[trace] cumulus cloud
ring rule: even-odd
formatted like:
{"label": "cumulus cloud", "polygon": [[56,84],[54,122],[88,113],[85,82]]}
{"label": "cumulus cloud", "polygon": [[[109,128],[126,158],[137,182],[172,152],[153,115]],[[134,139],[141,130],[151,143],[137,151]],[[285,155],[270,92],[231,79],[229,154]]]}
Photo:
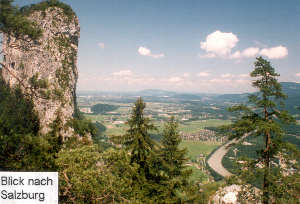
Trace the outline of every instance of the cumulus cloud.
{"label": "cumulus cloud", "polygon": [[138,53],[143,56],[148,56],[154,58],[163,58],[165,56],[164,53],[156,54],[152,54],[151,50],[145,47],[140,46],[138,50]]}
{"label": "cumulus cloud", "polygon": [[176,83],[181,82],[184,80],[180,77],[172,77],[168,79],[169,82],[173,82]]}
{"label": "cumulus cloud", "polygon": [[121,70],[117,72],[113,72],[112,75],[112,76],[116,76],[125,77],[132,76],[133,74],[131,70]]}
{"label": "cumulus cloud", "polygon": [[206,77],[212,75],[210,73],[206,72],[200,72],[196,75],[200,77]]}
{"label": "cumulus cloud", "polygon": [[212,53],[208,53],[204,55],[200,55],[201,58],[214,58],[218,56]]}
{"label": "cumulus cloud", "polygon": [[280,46],[269,48],[265,48],[260,51],[260,54],[265,56],[269,58],[270,59],[278,59],[286,57],[288,54],[288,49],[285,47],[280,45]]}
{"label": "cumulus cloud", "polygon": [[241,52],[239,51],[234,52],[230,57],[231,58],[237,59],[242,58],[249,58],[257,56],[259,53],[260,49],[256,47],[251,47],[247,48]]}
{"label": "cumulus cloud", "polygon": [[231,53],[231,49],[235,47],[239,40],[235,34],[231,33],[226,33],[218,30],[210,34],[206,37],[206,41],[200,42],[200,47],[208,53],[207,57],[224,56],[226,56]]}
{"label": "cumulus cloud", "polygon": [[[185,78],[184,74],[176,76],[166,76],[138,73],[135,72],[128,69],[123,69],[123,70],[112,72],[108,74],[92,73],[87,74],[81,73],[79,81],[79,90],[104,90],[117,91],[124,90],[122,91],[135,90],[149,89],[158,88],[162,88],[167,90],[186,91],[192,91],[210,93],[235,93],[249,91],[253,91],[251,85],[251,80],[248,78],[241,78],[237,77],[227,78],[217,77],[209,78],[211,77],[199,79],[191,74],[189,78]],[[97,86],[94,86],[96,82]]]}
{"label": "cumulus cloud", "polygon": [[105,44],[103,42],[99,42],[98,45],[100,48],[104,49],[105,48]]}
{"label": "cumulus cloud", "polygon": [[244,78],[251,76],[248,74],[240,74],[239,77]]}
{"label": "cumulus cloud", "polygon": [[138,51],[140,55],[147,56],[151,55],[151,52],[148,48],[144,47],[139,47]]}
{"label": "cumulus cloud", "polygon": [[242,57],[242,55],[240,51],[237,51],[233,53],[229,58],[238,59]]}
{"label": "cumulus cloud", "polygon": [[186,77],[184,78],[190,77],[190,74],[189,73],[185,73],[184,72],[183,77]]}
{"label": "cumulus cloud", "polygon": [[[238,50],[232,53],[232,49],[236,47],[236,46],[239,41],[238,37],[234,34],[230,32],[231,33],[222,32],[218,30],[206,36],[206,41],[200,42],[200,46],[206,53],[199,56],[202,58],[211,58],[220,57],[229,59],[233,59],[250,58],[255,57],[258,55],[262,55],[267,57],[270,59],[280,59],[286,57],[288,54],[288,50],[286,47],[279,45],[281,46],[260,49],[259,47],[248,47],[242,51]],[[262,45],[262,43],[255,43],[258,45]],[[265,45],[262,47],[266,47]]]}
{"label": "cumulus cloud", "polygon": [[221,78],[230,78],[235,76],[229,73],[225,73],[227,74],[223,74],[222,73]]}
{"label": "cumulus cloud", "polygon": [[251,47],[246,49],[242,52],[242,56],[247,57],[255,57],[259,52],[259,48],[255,47]]}
{"label": "cumulus cloud", "polygon": [[229,83],[233,81],[230,79],[225,79],[215,78],[208,81],[211,83]]}

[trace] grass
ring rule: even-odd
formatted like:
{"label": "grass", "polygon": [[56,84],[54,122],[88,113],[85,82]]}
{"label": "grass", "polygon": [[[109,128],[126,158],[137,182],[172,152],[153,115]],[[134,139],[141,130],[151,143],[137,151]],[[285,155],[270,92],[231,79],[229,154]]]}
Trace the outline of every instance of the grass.
{"label": "grass", "polygon": [[201,183],[205,183],[208,179],[208,175],[204,172],[203,172],[194,166],[190,166],[186,169],[191,169],[193,173],[192,174],[190,178],[190,180],[195,182],[198,183],[198,182]]}
{"label": "grass", "polygon": [[[182,141],[180,145],[180,148],[186,148],[188,152],[187,153],[188,159],[194,163],[191,164],[197,164],[197,160],[200,154],[207,155],[216,148],[220,145],[220,144],[208,142],[192,141]],[[208,179],[208,175],[204,172],[194,166],[189,166],[188,168],[192,170],[191,180],[197,183],[199,182],[201,183],[205,183]]]}
{"label": "grass", "polygon": [[231,123],[231,121],[229,120],[222,120],[214,119],[210,119],[208,120],[202,120],[187,122],[183,124],[180,124],[179,129],[181,131],[187,133],[194,133],[199,131],[200,130],[204,129],[206,127],[217,127],[223,125],[227,125]]}
{"label": "grass", "polygon": [[[258,157],[257,152],[258,150],[262,149],[264,145],[264,141],[262,137],[258,137],[250,136],[243,140],[250,143],[253,145],[246,146],[248,145],[243,145],[242,142],[231,147],[224,157],[222,161],[223,166],[228,170],[233,173],[236,173],[235,168],[237,168],[233,159],[229,159],[231,158],[249,157],[250,158],[255,159]],[[233,151],[236,147],[237,151],[236,157]]]}
{"label": "grass", "polygon": [[181,148],[187,148],[188,152],[188,158],[193,161],[196,161],[198,158],[200,154],[201,154],[207,155],[221,144],[218,143],[206,142],[194,141],[182,141],[180,145]]}

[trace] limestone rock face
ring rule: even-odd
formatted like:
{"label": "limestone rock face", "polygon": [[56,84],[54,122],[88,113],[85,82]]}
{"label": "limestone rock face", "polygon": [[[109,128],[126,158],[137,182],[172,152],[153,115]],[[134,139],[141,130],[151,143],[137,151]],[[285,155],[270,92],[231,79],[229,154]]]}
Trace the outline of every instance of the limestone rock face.
{"label": "limestone rock face", "polygon": [[52,130],[54,125],[59,129],[60,134],[64,137],[68,137],[74,135],[74,131],[67,122],[74,116],[76,101],[76,85],[78,76],[77,65],[77,60],[78,42],[80,30],[78,19],[75,15],[71,16],[67,16],[64,12],[62,8],[56,7],[49,7],[43,11],[35,10],[27,17],[38,25],[43,31],[42,37],[37,41],[21,40],[4,34],[3,39],[4,62],[6,69],[2,69],[2,75],[7,84],[11,87],[20,87],[24,94],[32,99],[35,109],[39,116],[41,128],[41,133],[45,134]]}

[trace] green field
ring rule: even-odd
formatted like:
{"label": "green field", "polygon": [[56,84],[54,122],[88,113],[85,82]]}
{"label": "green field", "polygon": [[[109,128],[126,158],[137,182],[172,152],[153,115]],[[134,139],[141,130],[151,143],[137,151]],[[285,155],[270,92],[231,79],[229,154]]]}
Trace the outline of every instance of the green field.
{"label": "green field", "polygon": [[191,169],[193,173],[192,174],[190,178],[191,182],[192,181],[203,183],[207,182],[208,178],[208,175],[204,172],[200,170],[194,166],[189,166],[188,169]]}
{"label": "green field", "polygon": [[[200,154],[207,155],[221,144],[205,142],[195,141],[182,141],[180,145],[181,148],[185,148],[189,151],[187,153],[189,160],[193,162],[192,164],[194,165],[198,163],[196,162]],[[194,166],[190,166],[187,168],[192,169],[193,172],[190,179],[196,182],[205,183],[208,179],[208,175],[204,172]]]}
{"label": "green field", "polygon": [[196,121],[186,122],[184,124],[180,124],[179,129],[181,131],[187,133],[194,133],[199,131],[200,130],[205,128],[206,127],[217,127],[223,125],[227,125],[231,123],[231,121],[229,120],[222,120],[214,119],[211,119],[207,120],[200,120]]}
{"label": "green field", "polygon": [[195,141],[182,141],[180,145],[181,148],[187,148],[188,152],[188,156],[190,160],[197,160],[197,159],[201,153],[202,154],[207,155],[221,144],[217,143],[205,142]]}

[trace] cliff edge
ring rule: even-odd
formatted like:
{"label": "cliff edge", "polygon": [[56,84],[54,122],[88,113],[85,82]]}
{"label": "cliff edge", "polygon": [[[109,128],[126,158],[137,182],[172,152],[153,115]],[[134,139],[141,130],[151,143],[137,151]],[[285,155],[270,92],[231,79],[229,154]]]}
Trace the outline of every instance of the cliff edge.
{"label": "cliff edge", "polygon": [[4,34],[3,39],[3,61],[7,69],[2,69],[2,76],[4,80],[11,88],[20,87],[25,96],[31,97],[34,105],[34,108],[38,115],[41,127],[40,131],[43,135],[49,132],[55,127],[63,138],[75,135],[74,131],[70,124],[76,110],[76,85],[78,76],[77,63],[77,59],[78,43],[80,32],[79,22],[77,17],[71,9],[62,3],[52,5],[48,1],[25,8],[23,10],[28,19],[34,22],[38,28],[42,29],[42,36],[36,41],[20,39],[10,36]]}

